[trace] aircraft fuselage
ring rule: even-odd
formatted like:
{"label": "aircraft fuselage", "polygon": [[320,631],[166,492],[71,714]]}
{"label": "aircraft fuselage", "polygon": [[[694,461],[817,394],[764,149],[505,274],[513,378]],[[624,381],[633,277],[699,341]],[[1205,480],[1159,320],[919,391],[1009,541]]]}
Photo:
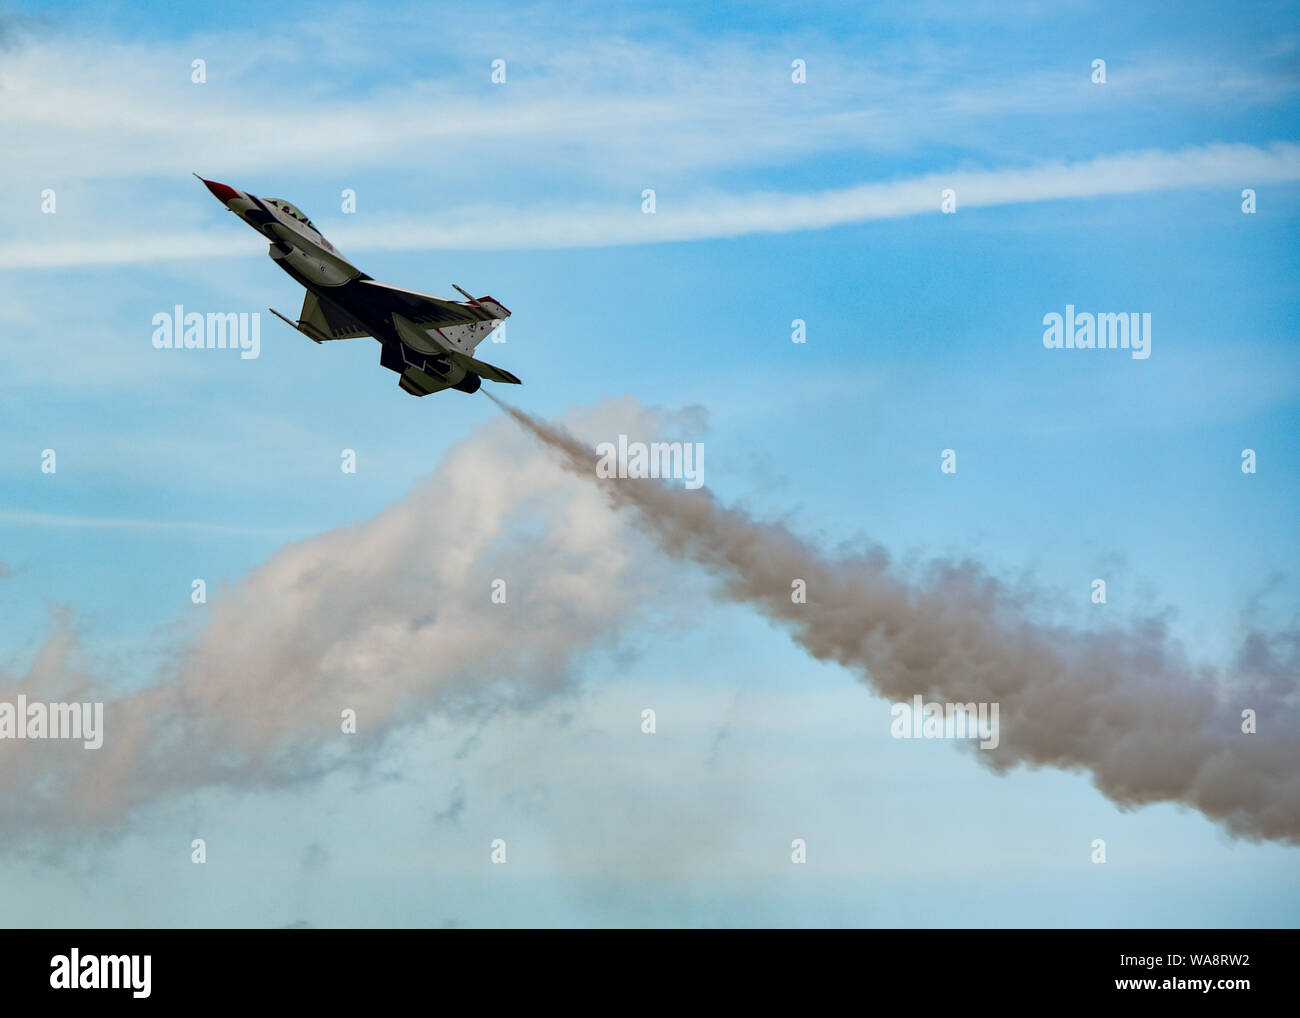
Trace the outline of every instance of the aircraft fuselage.
{"label": "aircraft fuselage", "polygon": [[345,258],[294,206],[278,199],[265,199],[216,182],[202,181],[226,207],[269,240],[269,257],[316,299],[304,302],[304,313],[297,322],[284,319],[316,342],[370,335],[381,344],[380,364],[399,374],[402,389],[417,396],[449,387],[475,392],[483,376],[493,381],[519,382],[510,372],[472,359],[473,350],[510,312],[490,297],[456,302],[378,283]]}

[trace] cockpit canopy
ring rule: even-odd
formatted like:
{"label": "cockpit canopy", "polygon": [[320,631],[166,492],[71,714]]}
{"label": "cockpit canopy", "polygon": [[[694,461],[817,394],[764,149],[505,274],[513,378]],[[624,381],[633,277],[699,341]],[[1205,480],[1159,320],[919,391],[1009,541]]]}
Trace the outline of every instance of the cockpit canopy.
{"label": "cockpit canopy", "polygon": [[277,199],[267,198],[263,200],[272,205],[301,222],[314,231],[320,233],[305,215],[292,204],[285,200]]}

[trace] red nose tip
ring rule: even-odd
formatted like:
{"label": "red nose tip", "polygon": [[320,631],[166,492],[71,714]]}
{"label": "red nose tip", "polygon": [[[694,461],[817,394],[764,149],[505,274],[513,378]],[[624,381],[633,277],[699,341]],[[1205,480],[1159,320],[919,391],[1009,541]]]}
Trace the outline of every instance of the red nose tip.
{"label": "red nose tip", "polygon": [[216,198],[224,203],[228,203],[232,199],[239,197],[239,193],[234,189],[225,184],[200,178],[210,191]]}

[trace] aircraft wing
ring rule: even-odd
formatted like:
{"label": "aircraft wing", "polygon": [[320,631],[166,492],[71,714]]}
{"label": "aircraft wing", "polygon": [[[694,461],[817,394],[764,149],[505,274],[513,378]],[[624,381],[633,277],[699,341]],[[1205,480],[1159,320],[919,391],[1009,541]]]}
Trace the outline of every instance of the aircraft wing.
{"label": "aircraft wing", "polygon": [[372,303],[377,304],[387,313],[397,313],[417,324],[434,327],[490,321],[508,317],[511,313],[492,298],[488,297],[462,302],[420,293],[381,283],[372,279],[357,280],[357,285],[365,289]]}
{"label": "aircraft wing", "polygon": [[303,331],[310,330],[307,334],[318,341],[368,337],[370,333],[338,305],[326,297],[320,297],[311,291],[307,291],[300,316],[298,326]]}

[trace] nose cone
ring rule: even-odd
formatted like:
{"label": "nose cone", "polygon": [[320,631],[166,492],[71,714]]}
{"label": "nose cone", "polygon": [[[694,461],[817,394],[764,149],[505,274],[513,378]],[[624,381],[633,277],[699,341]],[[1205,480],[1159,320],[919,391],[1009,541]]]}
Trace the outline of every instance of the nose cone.
{"label": "nose cone", "polygon": [[200,177],[200,179],[214,196],[224,204],[228,204],[230,200],[239,197],[239,192],[225,184],[205,179]]}

